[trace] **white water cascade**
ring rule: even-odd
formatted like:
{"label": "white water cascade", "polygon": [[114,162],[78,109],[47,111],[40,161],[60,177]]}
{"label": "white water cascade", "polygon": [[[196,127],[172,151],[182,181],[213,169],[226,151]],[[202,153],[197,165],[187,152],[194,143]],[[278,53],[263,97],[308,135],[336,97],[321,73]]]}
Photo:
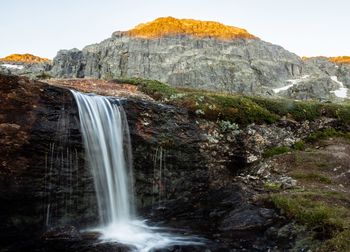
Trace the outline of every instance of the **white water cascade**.
{"label": "white water cascade", "polygon": [[111,100],[106,97],[72,91],[78,106],[82,135],[87,159],[93,175],[98,205],[100,221],[100,226],[93,230],[102,233],[101,240],[108,242],[117,242],[129,245],[133,247],[135,251],[140,251],[144,252],[173,245],[199,245],[203,244],[199,238],[178,236],[164,232],[160,228],[150,227],[146,225],[145,221],[137,219],[134,210],[134,205],[132,184],[132,160],[130,139],[127,119],[122,107],[116,100]]}

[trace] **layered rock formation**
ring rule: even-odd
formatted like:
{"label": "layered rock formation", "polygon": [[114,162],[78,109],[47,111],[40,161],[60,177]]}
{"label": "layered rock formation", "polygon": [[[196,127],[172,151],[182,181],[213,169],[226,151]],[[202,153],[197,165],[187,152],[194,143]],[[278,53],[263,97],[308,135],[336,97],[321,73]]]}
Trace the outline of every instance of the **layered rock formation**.
{"label": "layered rock formation", "polygon": [[[115,32],[112,37],[98,44],[87,46],[81,51],[76,49],[59,51],[53,62],[52,75],[60,78],[75,77],[81,78],[88,77],[109,79],[124,77],[138,77],[159,80],[175,86],[185,86],[212,90],[250,94],[286,96],[296,99],[310,99],[333,100],[348,98],[347,90],[336,91],[350,86],[350,65],[343,64],[347,58],[341,57],[328,59],[312,58],[304,61],[296,55],[278,46],[263,41],[250,34],[244,29],[228,26],[215,22],[209,22],[186,19],[177,19],[169,17],[156,19],[155,21],[140,25],[131,30],[124,32]],[[288,92],[280,92],[280,89],[287,90],[293,86]],[[301,80],[303,85],[297,85]]]}
{"label": "layered rock formation", "polygon": [[[350,64],[347,56],[328,58],[323,57],[307,58],[301,58],[279,46],[261,40],[243,29],[210,21],[201,21],[189,19],[179,19],[169,17],[157,19],[151,22],[139,25],[128,31],[113,33],[112,37],[97,44],[90,45],[81,50],[76,49],[59,51],[52,64],[46,60],[33,56],[13,56],[0,60],[0,72],[29,76],[33,78],[97,78],[106,79],[136,77],[158,80],[172,85],[235,93],[242,93],[250,95],[282,96],[297,99],[313,99],[329,101],[342,101],[348,97],[348,89],[350,85]],[[5,61],[14,59],[14,62]],[[17,61],[22,58],[22,62]]]}
{"label": "layered rock formation", "polygon": [[303,73],[303,62],[298,56],[285,50],[281,47],[262,41],[242,29],[228,26],[213,22],[206,22],[168,18],[141,25],[127,32],[115,32],[112,37],[98,44],[87,46],[81,51],[74,49],[69,51],[65,50],[59,52],[53,62],[52,74],[57,77],[84,77],[105,78],[128,77],[139,77],[159,80],[173,85],[195,87],[207,89],[234,92],[242,92],[252,94],[264,94],[273,87],[284,85],[285,80],[300,77]]}

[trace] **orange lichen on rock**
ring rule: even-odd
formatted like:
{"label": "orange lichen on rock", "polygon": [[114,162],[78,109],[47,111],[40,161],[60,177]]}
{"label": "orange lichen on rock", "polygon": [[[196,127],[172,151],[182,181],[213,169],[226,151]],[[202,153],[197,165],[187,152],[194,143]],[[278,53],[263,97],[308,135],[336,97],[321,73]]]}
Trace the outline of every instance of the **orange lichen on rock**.
{"label": "orange lichen on rock", "polygon": [[227,26],[218,22],[210,21],[202,21],[190,19],[178,19],[171,17],[162,17],[150,22],[143,24],[141,24],[130,30],[124,33],[130,36],[144,38],[156,38],[168,36],[184,35],[188,35],[199,38],[210,37],[225,40],[235,39],[240,38],[252,39],[257,37],[249,33],[244,29],[239,28],[231,26]]}
{"label": "orange lichen on rock", "polygon": [[12,54],[4,58],[1,58],[0,61],[14,62],[29,63],[36,63],[49,62],[50,60],[46,58],[42,58],[31,54]]}
{"label": "orange lichen on rock", "polygon": [[337,57],[330,57],[329,59],[331,62],[338,63],[350,64],[350,56],[339,56]]}

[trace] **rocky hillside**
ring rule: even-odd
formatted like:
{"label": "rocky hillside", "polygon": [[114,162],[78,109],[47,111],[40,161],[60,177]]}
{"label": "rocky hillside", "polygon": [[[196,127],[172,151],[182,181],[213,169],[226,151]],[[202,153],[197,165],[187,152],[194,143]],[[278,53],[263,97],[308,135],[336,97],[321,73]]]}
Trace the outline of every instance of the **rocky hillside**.
{"label": "rocky hillside", "polygon": [[214,22],[209,22],[189,20],[179,20],[172,18],[161,18],[149,23],[138,26],[130,31],[122,32],[115,32],[112,37],[100,43],[85,47],[82,51],[74,49],[60,51],[53,61],[52,75],[58,77],[83,77],[106,78],[110,79],[118,77],[139,77],[158,80],[177,86],[187,86],[215,90],[224,90],[232,92],[241,92],[253,94],[265,94],[274,87],[280,87],[288,79],[299,78],[303,73],[303,61],[296,55],[285,50],[281,47],[260,40],[243,29],[224,25]]}
{"label": "rocky hillside", "polygon": [[67,87],[92,92],[106,92],[93,83],[106,86],[110,95],[123,95],[122,90],[133,90],[134,95],[122,101],[129,122],[134,159],[135,190],[139,213],[156,223],[165,223],[170,227],[185,229],[208,239],[205,248],[170,248],[179,251],[282,251],[347,251],[350,247],[348,240],[350,223],[349,208],[349,169],[348,162],[350,154],[349,135],[349,107],[340,105],[253,98],[195,91],[175,89],[158,82],[139,80],[123,80],[101,83],[101,80],[67,80],[62,83],[53,80],[54,86],[20,77],[0,75],[0,132],[1,136],[0,157],[0,246],[8,251],[131,251],[126,248],[120,248],[118,244],[96,243],[97,233],[79,233],[78,229],[96,222],[96,201],[91,173],[86,169],[79,126],[79,117],[76,105]]}
{"label": "rocky hillside", "polygon": [[124,77],[139,77],[163,81],[175,86],[195,87],[203,89],[272,96],[282,96],[299,99],[343,100],[348,97],[347,89],[350,85],[349,75],[350,71],[349,65],[343,65],[347,57],[326,59],[327,67],[321,59],[309,59],[305,61],[296,55],[279,46],[268,43],[257,38],[243,29],[224,25],[220,23],[168,17],[160,18],[148,23],[139,25],[127,32],[115,32],[112,37],[98,44],[87,46],[81,51],[76,49],[60,51],[53,61],[52,75],[60,78],[73,77],[88,77],[109,79]]}
{"label": "rocky hillside", "polygon": [[251,34],[244,29],[226,25],[216,22],[167,17],[157,19],[151,22],[139,25],[128,31],[114,32],[111,37],[97,44],[87,46],[81,50],[76,49],[59,51],[52,64],[47,62],[35,64],[2,63],[0,67],[1,72],[28,76],[32,78],[87,78],[108,79],[138,77],[166,82],[173,86],[187,87],[252,95],[276,96],[285,97],[301,100],[314,99],[324,101],[343,101],[349,97],[348,88],[350,88],[350,71],[349,56],[327,58],[323,57],[301,58],[279,46],[264,41]]}
{"label": "rocky hillside", "polygon": [[311,58],[304,58],[304,66],[306,74],[303,78],[294,80],[289,80],[290,84],[287,89],[278,90],[278,94],[290,97],[296,99],[309,99],[332,100],[341,100],[348,99],[349,95],[348,89],[350,86],[350,65],[340,60],[335,59],[346,59],[346,57],[327,58],[325,57],[313,57]]}
{"label": "rocky hillside", "polygon": [[51,60],[44,58],[39,57],[31,54],[12,54],[4,58],[0,58],[0,73],[28,76],[32,78],[42,78],[49,75],[47,73],[51,68]]}

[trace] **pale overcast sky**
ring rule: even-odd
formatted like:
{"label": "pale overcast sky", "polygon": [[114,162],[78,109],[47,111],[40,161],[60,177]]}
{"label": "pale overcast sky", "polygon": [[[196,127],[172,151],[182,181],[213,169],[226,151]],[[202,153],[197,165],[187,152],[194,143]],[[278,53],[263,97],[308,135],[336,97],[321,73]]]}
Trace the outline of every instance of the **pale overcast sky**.
{"label": "pale overcast sky", "polygon": [[0,57],[15,53],[31,53],[39,56],[53,58],[59,49],[82,48],[86,45],[99,42],[109,37],[114,30],[127,30],[142,22],[146,22],[162,16],[172,16],[178,18],[189,18],[218,21],[225,24],[244,28],[262,39],[279,45],[301,56],[311,56],[322,55],[327,56],[350,55],[350,0],[295,0],[291,1],[281,0],[0,0],[0,29],[1,33],[0,44]]}

